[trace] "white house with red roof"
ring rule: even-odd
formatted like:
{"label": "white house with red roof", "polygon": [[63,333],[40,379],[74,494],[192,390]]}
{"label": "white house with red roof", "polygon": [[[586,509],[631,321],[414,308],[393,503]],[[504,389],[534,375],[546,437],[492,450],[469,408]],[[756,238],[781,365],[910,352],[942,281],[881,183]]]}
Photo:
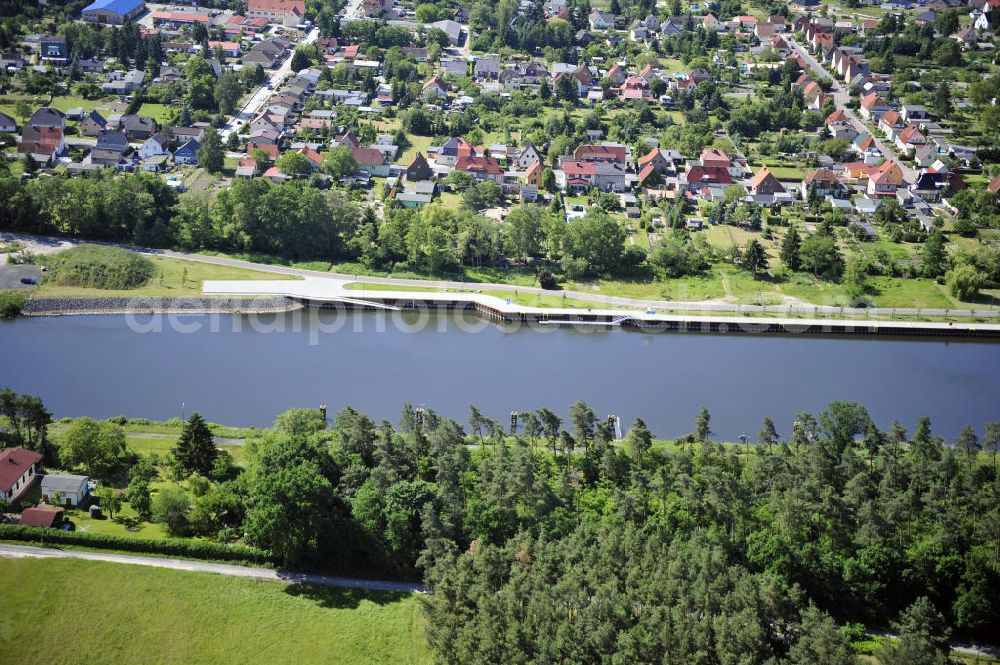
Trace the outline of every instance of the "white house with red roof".
{"label": "white house with red roof", "polygon": [[262,18],[271,23],[293,26],[301,22],[305,12],[305,5],[303,0],[249,0],[247,5],[248,11],[246,15],[250,18]]}
{"label": "white house with red roof", "polygon": [[0,500],[11,502],[19,498],[27,489],[31,487],[38,473],[38,465],[42,459],[42,455],[34,451],[28,450],[22,447],[15,447],[0,451]]}

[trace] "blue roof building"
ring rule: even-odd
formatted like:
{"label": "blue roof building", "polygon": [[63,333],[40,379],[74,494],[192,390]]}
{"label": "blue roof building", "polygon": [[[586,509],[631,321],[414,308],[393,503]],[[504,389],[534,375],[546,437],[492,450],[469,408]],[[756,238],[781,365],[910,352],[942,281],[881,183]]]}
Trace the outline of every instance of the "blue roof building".
{"label": "blue roof building", "polygon": [[133,20],[145,11],[145,0],[96,0],[82,10],[82,18],[86,21],[105,24],[119,25]]}

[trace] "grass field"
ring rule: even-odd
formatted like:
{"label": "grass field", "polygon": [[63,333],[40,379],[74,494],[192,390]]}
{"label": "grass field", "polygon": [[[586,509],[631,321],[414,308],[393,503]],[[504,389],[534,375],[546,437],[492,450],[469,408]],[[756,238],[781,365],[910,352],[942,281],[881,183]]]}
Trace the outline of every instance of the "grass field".
{"label": "grass field", "polygon": [[155,256],[151,258],[156,266],[156,274],[146,286],[131,290],[106,290],[72,286],[63,286],[56,284],[43,282],[34,293],[32,297],[43,298],[80,297],[84,298],[109,297],[201,297],[202,281],[209,280],[294,279],[289,276],[246,269],[214,265],[165,257]]}
{"label": "grass field", "polygon": [[343,665],[382,664],[421,665],[433,662],[425,642],[419,599],[412,596],[296,585],[108,563],[71,560],[0,559],[0,598],[4,598],[4,611],[0,616],[0,649],[5,665],[49,664],[54,663],[149,664],[324,663]]}
{"label": "grass field", "polygon": [[177,113],[176,109],[164,104],[148,103],[143,103],[139,111],[140,115],[152,117],[158,124],[162,125],[171,124],[174,118]]}

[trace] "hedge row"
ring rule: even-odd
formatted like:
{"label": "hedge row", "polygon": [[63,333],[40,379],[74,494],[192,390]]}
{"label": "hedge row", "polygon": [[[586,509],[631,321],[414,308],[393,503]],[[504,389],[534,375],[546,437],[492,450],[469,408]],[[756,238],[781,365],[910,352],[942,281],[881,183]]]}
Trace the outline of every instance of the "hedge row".
{"label": "hedge row", "polygon": [[174,539],[150,540],[95,533],[68,531],[19,525],[0,524],[0,540],[9,540],[48,544],[76,545],[99,549],[107,549],[130,552],[175,556],[187,558],[258,563],[272,563],[273,559],[266,551],[244,546],[234,546],[211,542]]}

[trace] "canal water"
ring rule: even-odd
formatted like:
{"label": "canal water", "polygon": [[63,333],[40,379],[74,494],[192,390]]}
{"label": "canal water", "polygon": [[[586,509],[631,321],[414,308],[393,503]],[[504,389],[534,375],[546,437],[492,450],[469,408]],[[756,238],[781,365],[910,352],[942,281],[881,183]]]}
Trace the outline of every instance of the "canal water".
{"label": "canal water", "polygon": [[981,432],[984,421],[1000,419],[1000,343],[959,341],[647,332],[543,326],[504,326],[463,314],[342,313],[307,311],[264,316],[126,315],[26,318],[0,323],[0,385],[41,396],[55,416],[125,416],[165,419],[198,410],[212,421],[235,425],[268,425],[283,409],[328,404],[331,414],[350,404],[377,419],[397,420],[402,404],[422,405],[465,423],[470,403],[505,424],[510,411],[550,407],[565,415],[573,400],[586,400],[600,416],[617,413],[625,427],[640,415],[657,436],[678,436],[692,431],[699,408],[709,407],[714,437],[730,441],[748,432],[754,440],[763,416],[771,417],[785,437],[798,411],[820,412],[832,400],[849,400],[864,404],[882,428],[896,418],[911,430],[919,416],[930,416],[934,431],[951,438],[967,423]]}

